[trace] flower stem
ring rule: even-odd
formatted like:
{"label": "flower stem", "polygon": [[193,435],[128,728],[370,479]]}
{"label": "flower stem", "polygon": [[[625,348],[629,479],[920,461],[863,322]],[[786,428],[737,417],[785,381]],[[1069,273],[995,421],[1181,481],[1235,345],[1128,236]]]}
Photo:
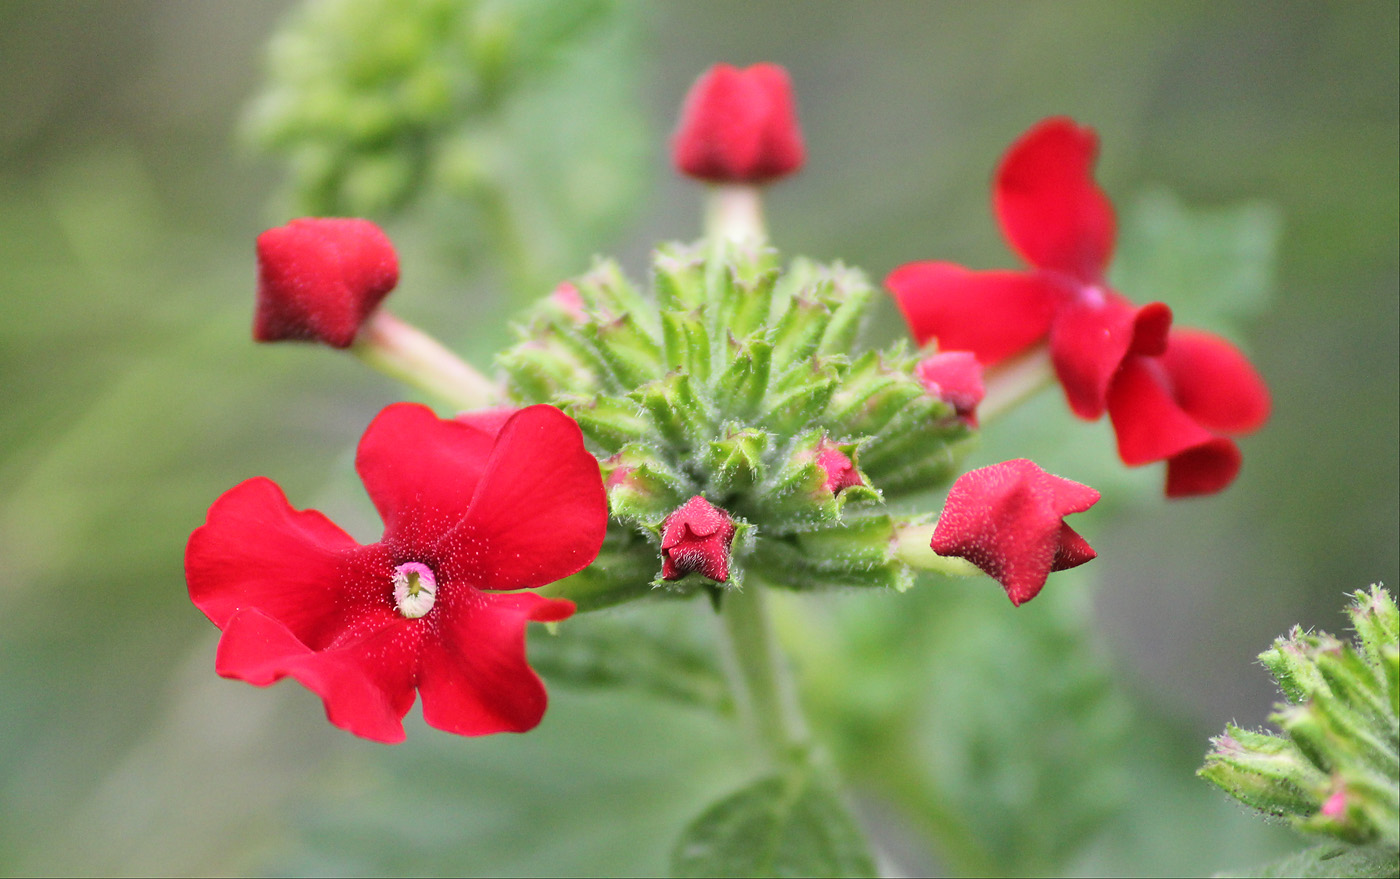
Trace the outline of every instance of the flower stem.
{"label": "flower stem", "polygon": [[766,241],[767,235],[763,214],[760,186],[747,184],[717,184],[710,187],[707,197],[705,227],[706,237],[712,240],[740,242],[747,240]]}
{"label": "flower stem", "polygon": [[427,392],[462,409],[474,409],[502,403],[501,389],[492,381],[426,334],[381,308],[367,320],[350,350],[368,365],[390,376]]}
{"label": "flower stem", "polygon": [[1025,353],[988,369],[984,378],[986,393],[977,410],[979,420],[984,424],[993,420],[1016,406],[1054,380],[1055,375],[1048,348],[1044,345],[1038,345]]}
{"label": "flower stem", "polygon": [[949,576],[966,577],[982,575],[982,571],[970,563],[960,558],[941,556],[933,552],[930,545],[935,524],[904,524],[897,527],[893,551],[898,559],[916,570],[934,571]]}
{"label": "flower stem", "polygon": [[777,643],[763,590],[752,582],[747,588],[727,591],[724,595],[719,616],[728,644],[728,668],[738,710],[778,764],[787,765],[805,762],[809,749],[808,731],[800,710],[789,670]]}

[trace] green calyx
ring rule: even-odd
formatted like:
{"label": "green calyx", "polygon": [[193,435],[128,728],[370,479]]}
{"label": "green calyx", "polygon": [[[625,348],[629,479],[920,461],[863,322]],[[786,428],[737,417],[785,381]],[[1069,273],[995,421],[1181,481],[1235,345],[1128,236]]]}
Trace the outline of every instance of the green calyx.
{"label": "green calyx", "polygon": [[1400,614],[1391,595],[1377,584],[1368,591],[1357,591],[1348,612],[1358,638],[1350,645],[1324,633],[1307,633],[1296,627],[1259,656],[1287,698],[1269,718],[1283,730],[1283,737],[1231,727],[1213,741],[1214,747],[1198,774],[1253,808],[1270,815],[1287,818],[1300,831],[1329,836],[1351,844],[1377,846],[1394,853],[1400,849],[1400,647]]}
{"label": "green calyx", "polygon": [[[783,271],[774,250],[754,243],[665,244],[654,256],[651,294],[643,295],[608,261],[571,282],[582,308],[561,307],[556,295],[540,302],[517,328],[519,342],[499,357],[512,395],[522,403],[552,402],[574,417],[604,468],[614,526],[602,557],[610,566],[619,552],[645,555],[611,573],[597,564],[580,578],[591,579],[581,610],[647,595],[653,577],[637,578],[636,571],[658,569],[658,537],[667,515],[696,494],[728,512],[747,539],[734,542],[731,582],[750,575],[767,584],[803,590],[833,585],[906,587],[912,573],[894,554],[895,527],[884,501],[940,487],[954,474],[959,448],[972,432],[947,404],[927,394],[911,373],[916,359],[902,344],[885,351],[857,351],[857,336],[877,294],[858,270],[797,259]],[[833,492],[819,457],[838,450],[860,480]],[[618,581],[600,598],[597,581]],[[573,585],[565,580],[557,592],[573,597]]]}

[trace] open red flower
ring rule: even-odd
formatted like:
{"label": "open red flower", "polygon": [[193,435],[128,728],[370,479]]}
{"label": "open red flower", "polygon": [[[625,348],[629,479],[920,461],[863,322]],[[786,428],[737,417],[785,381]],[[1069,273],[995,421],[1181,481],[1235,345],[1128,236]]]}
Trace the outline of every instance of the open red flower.
{"label": "open red flower", "polygon": [[953,484],[932,538],[930,547],[939,555],[964,558],[1001,583],[1016,607],[1038,595],[1051,572],[1075,567],[1096,557],[1095,550],[1062,519],[1067,515],[1088,510],[1100,497],[1098,490],[1048,473],[1029,460],[1017,459],[966,472]]}
{"label": "open red flower", "polygon": [[886,280],[920,345],[936,338],[941,350],[970,350],[985,366],[1000,362],[1047,340],[1054,366],[1072,411],[1088,420],[1103,415],[1111,379],[1128,353],[1161,354],[1171,319],[1170,309],[1158,302],[1139,308],[1107,286],[1104,276],[1113,248],[1116,227],[1112,205],[1091,176],[1097,149],[1096,133],[1063,117],[1044,120],[1025,133],[1008,151],[997,171],[994,186],[994,208],[1007,241],[1030,266],[1030,271],[972,271],[950,263],[918,262],[898,267]]}
{"label": "open red flower", "polygon": [[696,495],[668,516],[663,525],[661,534],[662,576],[664,580],[678,580],[690,573],[697,572],[710,579],[722,583],[729,579],[730,548],[736,532],[735,526],[728,512],[711,504],[702,496]]}
{"label": "open red flower", "polygon": [[340,349],[351,345],[364,321],[397,284],[399,274],[396,252],[386,235],[369,220],[350,218],[306,218],[264,232],[257,238],[258,282],[254,335],[256,341],[315,340]]}
{"label": "open red flower", "polygon": [[596,558],[607,524],[606,504],[597,462],[584,448],[580,431],[571,419],[550,406],[529,406],[503,421],[497,413],[445,422],[417,404],[397,404],[382,410],[361,439],[355,465],[385,525],[381,541],[364,547],[316,510],[293,510],[275,482],[253,478],[224,493],[210,509],[206,523],[192,534],[185,554],[190,598],[223,632],[216,658],[217,673],[264,687],[289,675],[322,696],[330,722],[360,736],[384,742],[403,740],[402,719],[421,692],[425,720],[434,727],[466,736],[532,729],[547,707],[544,686],[525,661],[525,623],[562,620],[573,614],[574,604],[526,591],[575,573]]}
{"label": "open red flower", "polygon": [[1132,356],[1126,359],[1114,380],[1108,398],[1108,411],[1115,431],[1120,457],[1130,467],[1162,460],[1167,461],[1165,493],[1170,498],[1219,492],[1231,483],[1241,467],[1242,455],[1229,436],[1250,432],[1264,424],[1270,412],[1270,398],[1266,385],[1242,353],[1223,339],[1201,331],[1175,329],[1169,334],[1165,352],[1159,357]]}
{"label": "open red flower", "polygon": [[778,65],[764,63],[741,69],[725,64],[714,65],[697,80],[687,95],[672,146],[674,164],[683,174],[709,182],[757,184],[767,183],[799,170],[806,156],[797,117],[791,82],[787,71]]}

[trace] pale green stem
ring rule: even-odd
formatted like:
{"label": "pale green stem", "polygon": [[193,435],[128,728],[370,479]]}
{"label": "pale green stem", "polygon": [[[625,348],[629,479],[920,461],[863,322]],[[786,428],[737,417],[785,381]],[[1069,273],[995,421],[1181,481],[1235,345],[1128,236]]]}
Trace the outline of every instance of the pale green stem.
{"label": "pale green stem", "polygon": [[776,762],[782,765],[803,761],[809,748],[809,738],[785,657],[779,649],[762,588],[751,582],[746,588],[727,591],[723,595],[719,617],[727,640],[728,668],[735,693],[736,706]]}
{"label": "pale green stem", "polygon": [[997,418],[1055,380],[1055,375],[1047,345],[1038,345],[1023,354],[988,368],[984,375],[985,396],[977,408],[978,421],[984,424]]}
{"label": "pale green stem", "polygon": [[425,333],[399,319],[381,308],[366,321],[350,350],[368,365],[394,378],[420,389],[464,410],[500,405],[503,401],[502,388]]}
{"label": "pale green stem", "polygon": [[916,570],[934,571],[949,576],[966,577],[983,575],[982,571],[963,558],[939,556],[930,547],[935,524],[909,524],[897,525],[893,549],[894,554],[898,559]]}
{"label": "pale green stem", "polygon": [[706,237],[715,241],[767,241],[767,235],[762,206],[761,187],[749,184],[715,184],[710,187],[707,196],[705,228]]}

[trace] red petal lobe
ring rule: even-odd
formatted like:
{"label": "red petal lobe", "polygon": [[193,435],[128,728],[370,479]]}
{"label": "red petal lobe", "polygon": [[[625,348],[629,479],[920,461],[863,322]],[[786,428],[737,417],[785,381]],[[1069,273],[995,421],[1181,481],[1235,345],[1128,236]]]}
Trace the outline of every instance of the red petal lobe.
{"label": "red petal lobe", "polygon": [[401,720],[413,704],[418,630],[402,617],[384,618],[364,626],[369,632],[343,646],[318,652],[306,647],[286,626],[253,608],[237,613],[226,627],[216,658],[216,670],[221,676],[239,679],[263,687],[289,675],[322,697],[330,722],[359,736],[387,743],[401,742],[405,737]]}
{"label": "red petal lobe", "polygon": [[553,406],[538,405],[524,408],[507,422],[495,442],[463,525],[442,540],[442,551],[453,576],[484,589],[510,590],[537,587],[576,573],[597,558],[609,515],[598,461],[584,448],[581,431],[573,420]]}
{"label": "red petal lobe", "polygon": [[1007,152],[997,172],[994,188],[994,207],[1006,238],[1017,252],[1033,267],[1065,273],[1085,284],[1100,283],[1114,246],[1115,220],[1111,203],[1095,182],[1092,174],[1098,143],[1093,129],[1077,126],[1072,120],[1061,117],[1044,120],[1022,135]]}
{"label": "red petal lobe", "polygon": [[1046,335],[1058,293],[1047,281],[1029,273],[1002,271],[975,272],[947,262],[921,262],[904,265],[892,271],[885,281],[920,346],[936,338],[940,349],[970,351],[985,365],[996,363],[1023,351]]}
{"label": "red petal lobe", "polygon": [[439,419],[429,408],[418,404],[400,403],[385,407],[368,427],[357,449],[356,468],[385,524],[384,540],[404,556],[426,555],[442,535],[461,524],[467,514],[495,440],[495,432],[487,425]]}
{"label": "red petal lobe", "polygon": [[1161,361],[1170,378],[1175,399],[1182,409],[1202,425],[1213,430],[1231,434],[1249,433],[1261,427],[1268,417],[1272,403],[1267,386],[1245,356],[1225,339],[1201,331],[1181,329],[1171,334],[1170,342]]}
{"label": "red petal lobe", "polygon": [[539,724],[548,702],[544,686],[525,659],[525,629],[527,621],[557,621],[569,617],[575,608],[571,601],[545,598],[530,592],[507,594],[473,591],[442,618],[439,637],[425,640],[419,684],[425,720],[433,727],[457,734],[473,736],[505,732],[525,732]]}

